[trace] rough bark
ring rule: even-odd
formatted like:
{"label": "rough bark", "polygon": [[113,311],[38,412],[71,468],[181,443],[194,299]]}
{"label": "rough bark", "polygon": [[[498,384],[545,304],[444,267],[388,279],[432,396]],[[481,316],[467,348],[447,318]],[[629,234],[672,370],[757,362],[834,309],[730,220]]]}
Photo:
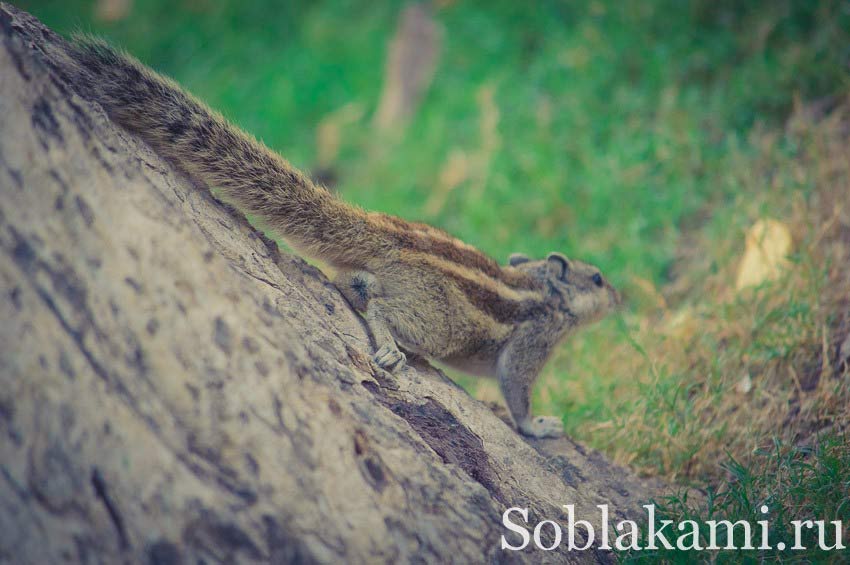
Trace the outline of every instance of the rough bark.
{"label": "rough bark", "polygon": [[134,138],[112,125],[98,107],[74,94],[62,79],[63,41],[26,13],[0,4],[0,462],[0,559],[24,563],[213,562],[578,561],[608,560],[612,556],[598,551],[582,553],[501,552],[501,513],[510,506],[529,506],[533,520],[565,518],[559,505],[573,503],[581,514],[597,516],[596,504],[610,503],[615,519],[636,515],[651,486],[569,439],[530,442],[424,361],[393,377],[370,362],[371,343],[361,321],[319,270],[283,252]]}

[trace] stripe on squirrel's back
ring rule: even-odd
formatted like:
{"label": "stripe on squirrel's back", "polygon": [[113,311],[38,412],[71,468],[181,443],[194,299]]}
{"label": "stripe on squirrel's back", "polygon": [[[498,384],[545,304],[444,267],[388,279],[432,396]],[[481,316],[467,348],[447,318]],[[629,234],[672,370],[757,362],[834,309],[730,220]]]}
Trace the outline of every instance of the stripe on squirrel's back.
{"label": "stripe on squirrel's back", "polygon": [[407,250],[431,254],[466,267],[472,267],[489,277],[516,288],[532,289],[537,287],[537,282],[523,271],[502,269],[495,260],[474,247],[463,242],[443,231],[426,224],[409,222],[399,218],[381,214],[377,223],[381,229],[386,230],[389,236],[395,238],[401,246]]}

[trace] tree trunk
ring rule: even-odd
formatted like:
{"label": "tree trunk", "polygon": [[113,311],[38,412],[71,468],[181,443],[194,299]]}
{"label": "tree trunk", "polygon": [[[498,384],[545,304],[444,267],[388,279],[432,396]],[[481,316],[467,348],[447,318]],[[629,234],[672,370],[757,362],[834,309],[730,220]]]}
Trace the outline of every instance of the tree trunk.
{"label": "tree trunk", "polygon": [[599,529],[597,504],[611,504],[612,520],[638,516],[653,487],[571,440],[529,441],[427,363],[419,360],[396,377],[377,369],[370,359],[372,347],[362,322],[319,270],[287,254],[136,139],[110,123],[100,108],[74,94],[63,79],[64,41],[27,14],[5,4],[0,5],[0,477],[0,561],[39,563],[359,562],[606,561],[613,556],[602,551],[566,552],[566,541],[554,552],[500,550],[503,511],[512,506],[529,507],[531,527],[545,517],[565,523],[562,504],[572,504]]}

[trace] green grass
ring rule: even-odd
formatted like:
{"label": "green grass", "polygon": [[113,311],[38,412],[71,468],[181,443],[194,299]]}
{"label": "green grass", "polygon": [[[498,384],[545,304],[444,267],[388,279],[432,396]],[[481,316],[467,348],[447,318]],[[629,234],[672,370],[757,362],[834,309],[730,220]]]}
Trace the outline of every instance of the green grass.
{"label": "green grass", "polygon": [[[709,489],[705,501],[694,502],[685,491],[655,501],[657,518],[677,521],[692,520],[699,525],[699,545],[704,548],[710,545],[708,520],[748,521],[752,527],[751,545],[756,549],[741,549],[717,551],[646,550],[632,551],[624,556],[623,563],[652,563],[660,561],[671,563],[692,563],[696,561],[718,563],[761,563],[786,559],[804,563],[846,563],[847,550],[824,550],[820,547],[817,528],[801,528],[800,549],[790,550],[797,542],[793,520],[825,520],[824,547],[835,547],[836,541],[833,520],[842,520],[843,544],[848,545],[847,525],[850,521],[850,453],[847,436],[830,434],[808,447],[795,447],[776,442],[769,448],[757,451],[752,464],[746,465],[731,458],[723,465],[729,478],[718,487]],[[737,548],[745,547],[747,541],[741,528],[734,529],[730,540],[721,526],[716,540],[717,546],[724,547],[730,543]],[[762,542],[760,520],[767,520],[768,544],[772,549],[758,549]],[[674,546],[677,531],[667,537]],[[646,547],[648,540],[645,536],[640,542],[640,547]],[[784,543],[785,551],[775,549]],[[767,513],[760,512],[763,505],[767,507]]]}
{"label": "green grass", "polygon": [[[535,402],[538,411],[562,414],[569,433],[643,472],[714,488],[708,508],[671,497],[666,508],[672,516],[746,516],[755,500],[775,499],[787,516],[826,517],[848,512],[832,503],[847,487],[845,440],[838,432],[810,454],[793,447],[830,423],[840,430],[848,421],[847,371],[831,377],[826,369],[845,331],[840,318],[850,278],[844,221],[850,175],[845,106],[836,103],[850,88],[850,9],[846,1],[617,0],[520,2],[440,1],[434,15],[444,31],[441,55],[432,85],[404,133],[378,135],[371,122],[381,91],[385,54],[402,3],[333,0],[305,3],[136,0],[130,16],[113,24],[94,20],[92,1],[46,0],[17,2],[59,32],[88,31],[104,35],[176,80],[305,170],[333,167],[342,197],[360,205],[437,225],[503,260],[514,250],[540,256],[555,249],[597,264],[629,298],[629,309],[565,345],[545,370]],[[733,281],[748,227],[767,216],[787,224],[795,241],[790,274],[753,292],[736,294]],[[318,129],[343,111],[351,115],[338,129],[340,144],[327,163],[319,161]],[[477,163],[458,184],[447,189],[441,175],[460,161]],[[774,436],[783,446],[774,457],[760,451]],[[485,397],[491,384],[461,381]],[[840,108],[812,118],[818,107]]]}

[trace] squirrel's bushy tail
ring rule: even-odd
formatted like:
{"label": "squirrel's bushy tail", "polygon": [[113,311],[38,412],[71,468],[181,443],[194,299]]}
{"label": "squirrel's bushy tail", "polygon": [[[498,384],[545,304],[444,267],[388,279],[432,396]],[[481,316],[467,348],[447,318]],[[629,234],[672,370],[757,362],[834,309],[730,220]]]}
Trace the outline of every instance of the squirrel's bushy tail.
{"label": "squirrel's bushy tail", "polygon": [[385,255],[394,243],[365,212],[340,200],[322,187],[317,186],[285,160],[248,134],[227,122],[222,116],[182,89],[179,85],[147,68],[133,57],[96,38],[79,35],[74,38],[69,53],[76,65],[72,79],[83,93],[99,102],[114,121],[143,139],[159,153],[210,186],[220,188],[225,198],[246,213],[257,217],[302,253],[340,267],[365,267],[378,256]]}

